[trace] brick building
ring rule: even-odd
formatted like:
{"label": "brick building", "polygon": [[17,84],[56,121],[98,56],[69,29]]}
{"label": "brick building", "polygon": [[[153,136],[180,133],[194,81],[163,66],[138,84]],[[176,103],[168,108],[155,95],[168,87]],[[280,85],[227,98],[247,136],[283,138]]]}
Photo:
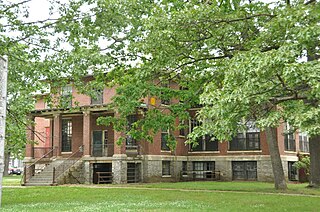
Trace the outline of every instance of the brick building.
{"label": "brick building", "polygon": [[[177,130],[174,134],[177,140],[177,148],[171,152],[166,143],[167,131],[158,132],[151,143],[144,141],[136,141],[128,136],[122,145],[118,145],[114,142],[125,134],[114,130],[112,125],[108,126],[100,126],[95,122],[99,116],[118,116],[108,105],[115,94],[115,88],[105,88],[97,93],[98,95],[94,98],[78,93],[75,87],[70,84],[61,89],[61,96],[70,97],[64,108],[47,108],[44,96],[39,98],[35,106],[35,110],[30,113],[30,118],[35,120],[34,131],[28,130],[28,139],[33,140],[38,144],[28,144],[26,148],[24,185],[79,183],[116,183],[149,182],[190,180],[244,180],[273,181],[273,176],[265,133],[254,127],[249,126],[247,132],[241,132],[230,142],[209,142],[210,138],[206,136],[199,138],[199,145],[192,149],[189,145],[185,145],[186,137],[188,130]],[[297,133],[289,134],[284,134],[287,126],[281,125],[277,130],[277,138],[285,174],[289,180],[298,180],[299,175],[292,166],[294,162],[298,160],[298,154],[308,153],[308,139],[306,135]],[[142,107],[137,113],[128,117],[128,122],[132,123],[143,116],[143,110],[148,110],[150,103],[159,105],[168,103],[155,98],[145,98],[142,103]],[[189,132],[199,123],[194,119],[190,119],[189,124]],[[192,118],[198,109],[189,110]],[[171,87],[178,87],[172,83]]]}

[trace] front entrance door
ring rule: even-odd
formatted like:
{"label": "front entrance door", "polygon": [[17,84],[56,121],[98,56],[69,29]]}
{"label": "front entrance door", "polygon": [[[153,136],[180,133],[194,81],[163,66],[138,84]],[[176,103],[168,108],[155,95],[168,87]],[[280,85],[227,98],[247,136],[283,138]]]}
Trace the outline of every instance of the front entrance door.
{"label": "front entrance door", "polygon": [[107,153],[107,139],[108,137],[107,130],[103,130],[105,131],[93,131],[92,142],[92,155],[96,157],[98,157],[105,156]]}

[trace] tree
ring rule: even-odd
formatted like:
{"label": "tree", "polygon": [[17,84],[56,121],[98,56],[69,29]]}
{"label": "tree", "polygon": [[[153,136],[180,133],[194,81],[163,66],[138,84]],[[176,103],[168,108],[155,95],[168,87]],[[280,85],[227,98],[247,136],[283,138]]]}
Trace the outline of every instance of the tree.
{"label": "tree", "polygon": [[[300,128],[311,133],[314,128],[309,124],[311,119],[315,119],[318,109],[318,60],[301,63],[296,60],[306,51],[317,46],[319,35],[318,25],[319,3],[313,0],[308,2],[292,1],[288,6],[288,0],[271,5],[262,2],[240,1],[158,1],[152,2],[144,0],[121,1],[117,0],[99,1],[89,0],[72,0],[59,7],[60,17],[54,20],[45,20],[37,24],[14,22],[17,18],[11,11],[8,27],[15,30],[18,25],[23,32],[15,41],[25,41],[26,46],[32,46],[31,56],[27,58],[32,61],[42,51],[50,49],[49,53],[41,62],[37,62],[32,65],[42,71],[37,76],[44,77],[55,87],[68,82],[55,80],[61,77],[72,76],[79,88],[118,84],[117,95],[114,99],[113,106],[121,115],[116,118],[108,118],[100,121],[105,124],[113,122],[117,130],[126,130],[126,116],[135,112],[141,105],[140,99],[149,96],[157,96],[163,99],[180,99],[181,101],[166,107],[166,113],[162,113],[155,109],[146,110],[144,118],[135,124],[128,133],[138,139],[152,140],[151,132],[155,133],[162,128],[174,129],[185,127],[182,123],[177,128],[174,123],[177,117],[182,120],[188,118],[187,110],[200,103],[204,105],[203,109],[198,113],[204,124],[189,137],[194,138],[202,134],[212,133],[221,140],[230,140],[237,130],[244,127],[243,120],[254,119],[259,127],[269,133],[268,142],[274,166],[276,188],[285,189],[284,177],[278,150],[275,145],[274,130],[282,121],[287,121]],[[90,70],[97,80],[91,85],[83,85],[81,78]],[[170,80],[176,82],[183,90],[173,90],[159,85]],[[56,35],[54,41],[49,39],[48,35]],[[171,145],[174,149],[174,138],[170,137]],[[18,44],[10,40],[5,44]],[[300,119],[307,114],[310,119]],[[63,48],[67,43],[69,48]]]}
{"label": "tree", "polygon": [[26,133],[26,128],[31,124],[26,115],[34,108],[34,96],[35,92],[43,92],[45,85],[39,79],[46,77],[49,63],[46,64],[41,61],[41,54],[51,48],[46,44],[49,44],[48,36],[49,32],[47,30],[51,27],[50,20],[28,21],[27,20],[29,14],[27,4],[33,0],[25,0],[13,3],[7,2],[3,2],[0,6],[0,18],[1,22],[0,27],[0,55],[8,55],[8,79],[6,127],[5,152],[6,164],[4,172],[5,176],[8,172],[9,155],[22,159],[24,156],[24,148],[27,142]]}
{"label": "tree", "polygon": [[[64,9],[56,31],[64,34],[72,49],[63,62],[66,66],[77,68],[77,74],[91,67],[99,82],[112,82],[118,85],[118,95],[114,100],[114,106],[120,113],[120,119],[106,119],[104,123],[114,122],[119,130],[125,130],[126,125],[125,118],[128,114],[133,113],[140,104],[140,99],[146,96],[160,96],[160,98],[177,98],[186,101],[171,105],[167,109],[170,113],[160,113],[156,110],[148,110],[143,120],[138,122],[135,129],[142,129],[142,131],[128,132],[139,138],[150,138],[149,131],[155,132],[164,127],[174,129],[175,118],[185,119],[188,115],[185,110],[199,103],[199,95],[204,108],[198,113],[204,124],[190,136],[195,139],[199,135],[213,132],[219,140],[230,140],[241,126],[241,121],[254,119],[259,127],[266,130],[274,171],[276,188],[282,189],[286,188],[281,162],[274,135],[275,128],[284,120],[306,131],[311,131],[311,126],[305,128],[307,121],[302,122],[300,118],[311,109],[313,113],[309,115],[313,118],[318,110],[317,104],[309,104],[318,100],[318,61],[299,62],[299,58],[319,40],[318,20],[319,16],[319,3],[315,1],[302,2],[298,1],[285,1],[272,5],[261,2],[231,1],[160,1],[154,2],[139,0],[125,2],[113,0],[96,2],[86,1],[71,1],[68,9]],[[185,89],[181,91],[162,88],[158,84],[172,79]],[[84,2],[90,5],[87,12],[80,11]],[[102,75],[106,68],[110,72],[106,75]],[[77,21],[69,22],[71,16]],[[76,63],[80,59],[86,63]]]}

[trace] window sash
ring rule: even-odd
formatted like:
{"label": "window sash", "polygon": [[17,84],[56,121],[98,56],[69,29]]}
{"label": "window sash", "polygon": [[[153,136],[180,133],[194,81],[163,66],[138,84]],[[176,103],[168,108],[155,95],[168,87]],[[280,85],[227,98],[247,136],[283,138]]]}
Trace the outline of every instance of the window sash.
{"label": "window sash", "polygon": [[161,134],[161,150],[168,151],[170,150],[169,146],[167,144],[169,134],[168,130],[166,131],[162,131]]}
{"label": "window sash", "polygon": [[257,180],[257,162],[255,161],[232,161],[232,174],[233,180]]}
{"label": "window sash", "polygon": [[[218,141],[215,140],[213,141],[210,140],[214,137],[211,135],[205,135],[200,137],[197,139],[198,145],[195,147],[193,149],[191,145],[191,151],[218,151]],[[189,126],[190,132],[193,132],[194,128],[201,125],[201,124],[198,120],[194,119],[190,119],[190,128]]]}
{"label": "window sash", "polygon": [[[127,131],[130,131],[132,127],[132,126],[138,119],[137,115],[129,115],[127,118],[128,123],[127,127]],[[126,146],[130,147],[134,147],[137,146],[137,142],[136,141],[131,135],[127,135],[126,138]]]}
{"label": "window sash", "polygon": [[91,104],[103,104],[103,90],[98,89],[96,90],[95,91],[95,96],[91,97]]}
{"label": "window sash", "polygon": [[299,150],[302,152],[309,152],[309,140],[307,135],[301,135],[300,133],[299,138]]}
{"label": "window sash", "polygon": [[62,143],[61,147],[62,147],[61,151],[64,152],[69,152],[71,151],[72,137],[72,120],[70,119],[63,119],[62,122]]}
{"label": "window sash", "polygon": [[171,175],[170,170],[170,161],[162,161],[162,174],[163,176],[170,175]]}
{"label": "window sash", "polygon": [[[293,132],[285,133],[284,131],[284,141],[285,151],[296,151],[295,137],[295,133]],[[285,125],[285,131],[290,131],[290,127],[291,128],[289,124],[287,122]]]}
{"label": "window sash", "polygon": [[238,133],[238,135],[232,139],[232,140],[229,144],[229,149],[232,151],[254,150],[260,150],[260,132],[247,132],[245,133]]}
{"label": "window sash", "polygon": [[291,181],[296,181],[298,178],[298,174],[297,170],[294,166],[294,163],[296,162],[288,161],[288,179]]}
{"label": "window sash", "polygon": [[61,106],[64,108],[72,107],[72,86],[70,85],[66,85],[68,86],[64,86],[61,91],[61,95],[60,102]]}

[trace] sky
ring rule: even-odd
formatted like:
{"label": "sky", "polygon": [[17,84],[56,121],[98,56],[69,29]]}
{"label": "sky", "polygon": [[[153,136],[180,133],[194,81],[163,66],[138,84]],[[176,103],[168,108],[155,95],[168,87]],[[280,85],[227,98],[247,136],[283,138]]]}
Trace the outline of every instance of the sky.
{"label": "sky", "polygon": [[[29,9],[30,15],[29,20],[34,21],[46,19],[50,17],[49,14],[49,7],[50,5],[49,0],[30,0],[32,1],[28,3],[28,6],[31,8]],[[261,0],[264,2],[268,3],[272,2],[276,2],[276,0]],[[68,2],[68,0],[60,0],[60,2]]]}
{"label": "sky", "polygon": [[50,4],[49,4],[48,0],[33,0],[27,4],[29,8],[29,20],[31,21],[35,21],[42,20],[46,19],[50,17],[49,12],[49,8]]}

